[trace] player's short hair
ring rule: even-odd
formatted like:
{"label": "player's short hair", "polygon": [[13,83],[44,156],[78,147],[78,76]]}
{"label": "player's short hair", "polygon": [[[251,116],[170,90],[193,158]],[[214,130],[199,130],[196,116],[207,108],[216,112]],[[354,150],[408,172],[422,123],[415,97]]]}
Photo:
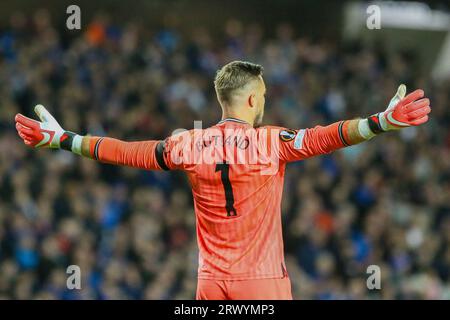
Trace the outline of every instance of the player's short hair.
{"label": "player's short hair", "polygon": [[234,61],[227,64],[217,71],[214,82],[215,88],[220,102],[225,103],[231,103],[231,99],[234,92],[239,89],[242,88],[250,82],[256,80],[263,72],[263,67],[260,65],[248,62],[242,61]]}

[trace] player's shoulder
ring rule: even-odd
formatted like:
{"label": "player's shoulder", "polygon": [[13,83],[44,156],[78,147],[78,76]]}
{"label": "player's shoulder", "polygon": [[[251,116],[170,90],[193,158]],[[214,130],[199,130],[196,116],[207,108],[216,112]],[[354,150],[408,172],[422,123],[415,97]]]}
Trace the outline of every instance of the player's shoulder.
{"label": "player's shoulder", "polygon": [[171,135],[167,137],[164,141],[165,149],[166,152],[170,152],[174,150],[175,148],[178,149],[182,149],[191,144],[193,140],[193,130],[188,130],[182,129],[184,130],[177,130],[173,131]]}
{"label": "player's shoulder", "polygon": [[264,135],[272,137],[278,137],[283,141],[289,141],[294,139],[298,132],[298,130],[288,128],[280,126],[274,125],[268,125],[257,128],[259,136],[264,134]]}
{"label": "player's shoulder", "polygon": [[184,140],[193,136],[193,130],[187,130],[183,129],[181,130],[176,130],[172,132],[172,134],[165,140],[174,141],[179,141]]}
{"label": "player's shoulder", "polygon": [[280,131],[285,129],[285,128],[280,126],[274,125],[266,125],[257,128],[255,129],[259,132],[280,132]]}
{"label": "player's shoulder", "polygon": [[189,130],[185,129],[175,130],[170,136],[166,138],[165,143],[169,146],[173,146],[186,147],[194,145],[196,141],[200,140],[208,136],[213,135],[213,133],[221,129],[213,126],[206,128],[194,128]]}

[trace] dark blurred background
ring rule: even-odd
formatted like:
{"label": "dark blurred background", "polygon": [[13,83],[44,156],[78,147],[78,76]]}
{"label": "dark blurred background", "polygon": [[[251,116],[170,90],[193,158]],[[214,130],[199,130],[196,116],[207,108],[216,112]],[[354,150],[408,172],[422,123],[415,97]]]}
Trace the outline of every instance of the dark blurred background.
{"label": "dark blurred background", "polygon": [[[386,134],[366,143],[288,166],[282,210],[287,264],[295,299],[450,299],[450,83],[447,73],[448,19],[448,1],[428,1],[423,9],[416,8],[413,17],[439,12],[442,23],[435,27],[382,25],[381,30],[369,30],[358,20],[349,18],[350,7],[365,21],[367,3],[331,1],[94,1],[49,1],[4,3],[0,12],[0,297],[6,299],[191,299],[195,297],[197,265],[195,222],[190,189],[182,173],[152,172],[100,164],[63,151],[28,149],[16,134],[13,119],[17,111],[32,117],[34,104],[44,103],[66,129],[83,134],[106,135],[127,140],[162,139],[178,128],[193,128],[193,120],[203,120],[204,126],[215,124],[221,117],[212,82],[216,69],[231,60],[240,59],[263,64],[268,90],[265,123],[295,128],[310,127],[383,111],[400,83],[405,83],[409,89],[423,88],[432,101],[431,120],[424,126]],[[82,290],[67,290],[65,269],[73,263],[82,267]],[[382,267],[382,290],[366,289],[366,268],[373,263]],[[66,30],[66,7],[77,3],[81,9],[82,30]],[[402,10],[397,11],[399,21],[403,21]]]}

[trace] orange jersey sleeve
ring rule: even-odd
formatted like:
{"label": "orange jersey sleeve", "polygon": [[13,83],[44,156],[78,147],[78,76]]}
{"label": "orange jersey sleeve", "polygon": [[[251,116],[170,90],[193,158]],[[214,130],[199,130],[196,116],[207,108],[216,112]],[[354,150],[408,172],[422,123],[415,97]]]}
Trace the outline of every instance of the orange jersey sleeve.
{"label": "orange jersey sleeve", "polygon": [[170,136],[164,140],[154,140],[129,142],[107,137],[91,137],[89,142],[90,154],[92,158],[101,162],[150,170],[167,170],[182,169],[184,164],[189,161],[192,154],[186,151],[185,147],[191,147],[191,131],[187,131],[182,133]]}
{"label": "orange jersey sleeve", "polygon": [[193,137],[193,130],[188,131],[184,131],[180,133],[172,135],[160,143],[161,153],[162,165],[165,170],[171,170],[184,169],[186,165],[194,161],[193,156],[193,144],[194,146]]}
{"label": "orange jersey sleeve", "polygon": [[163,150],[162,145],[162,141],[147,141],[127,142],[112,138],[104,137],[92,137],[89,142],[91,158],[106,163],[133,167],[150,170],[161,170],[165,168],[162,158],[162,154]]}
{"label": "orange jersey sleeve", "polygon": [[283,128],[279,128],[279,157],[281,161],[288,162],[301,160],[322,154],[326,154],[350,145],[348,135],[348,121],[341,121],[325,126],[317,126],[305,129],[295,130]]}

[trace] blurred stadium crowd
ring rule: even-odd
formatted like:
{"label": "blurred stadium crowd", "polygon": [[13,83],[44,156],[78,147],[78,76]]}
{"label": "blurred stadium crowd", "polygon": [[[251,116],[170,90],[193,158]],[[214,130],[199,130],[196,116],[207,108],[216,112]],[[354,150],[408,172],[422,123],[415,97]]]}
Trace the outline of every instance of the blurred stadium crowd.
{"label": "blurred stadium crowd", "polygon": [[[17,111],[33,117],[32,107],[37,103],[45,104],[66,129],[83,134],[106,135],[127,140],[162,139],[178,128],[193,128],[193,120],[203,120],[203,127],[219,122],[221,115],[212,82],[216,69],[233,59],[248,60],[264,65],[268,90],[265,123],[295,128],[323,125],[342,119],[367,116],[383,110],[400,83],[406,83],[409,89],[423,88],[432,101],[432,118],[427,125],[384,135],[364,144],[290,165],[287,169],[283,202],[284,233],[287,265],[296,299],[450,299],[450,83],[433,83],[412,52],[388,53],[381,44],[373,48],[358,43],[340,44],[338,39],[330,40],[299,37],[291,26],[281,23],[270,36],[260,25],[229,21],[219,35],[199,26],[189,30],[172,28],[148,29],[136,24],[115,25],[100,16],[78,33],[55,29],[46,11],[39,11],[34,16],[12,15],[9,27],[0,32],[0,299],[191,299],[195,297],[197,258],[195,220],[189,186],[181,173],[151,172],[100,164],[63,151],[35,150],[26,147],[16,135],[13,118]],[[80,265],[82,275],[82,290],[68,290],[66,268],[72,264]],[[368,290],[366,268],[373,263],[381,267],[382,290]]]}

